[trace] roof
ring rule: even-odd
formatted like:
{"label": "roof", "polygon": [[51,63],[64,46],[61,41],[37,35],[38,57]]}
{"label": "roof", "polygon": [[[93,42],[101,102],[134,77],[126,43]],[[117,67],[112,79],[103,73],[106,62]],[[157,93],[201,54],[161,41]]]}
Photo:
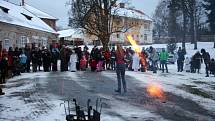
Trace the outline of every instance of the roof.
{"label": "roof", "polygon": [[1,8],[0,11],[0,22],[7,23],[9,24],[21,26],[29,28],[46,32],[53,33],[57,34],[56,31],[49,26],[39,18],[38,17],[27,10],[22,6],[17,5],[1,0],[0,1],[0,6],[5,8],[9,9],[8,13],[5,13]]}
{"label": "roof", "polygon": [[112,9],[112,15],[122,16],[123,17],[127,17],[139,19],[145,20],[152,21],[152,20],[149,16],[145,15],[145,13],[139,10],[128,8],[124,8],[114,7],[116,8]]}
{"label": "roof", "polygon": [[27,4],[26,3],[23,7],[27,10],[36,15],[37,17],[42,18],[51,19],[56,20],[58,19],[42,11]]}
{"label": "roof", "polygon": [[65,37],[78,38],[84,38],[83,32],[79,31],[81,30],[75,29],[69,29],[65,30],[59,31],[57,33],[60,35],[58,37],[62,38],[60,37]]}

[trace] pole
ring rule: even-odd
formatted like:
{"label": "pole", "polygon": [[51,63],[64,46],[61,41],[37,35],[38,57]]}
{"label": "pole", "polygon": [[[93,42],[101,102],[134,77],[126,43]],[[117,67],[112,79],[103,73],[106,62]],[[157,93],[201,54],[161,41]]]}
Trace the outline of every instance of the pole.
{"label": "pole", "polygon": [[215,33],[214,35],[214,49],[215,47]]}

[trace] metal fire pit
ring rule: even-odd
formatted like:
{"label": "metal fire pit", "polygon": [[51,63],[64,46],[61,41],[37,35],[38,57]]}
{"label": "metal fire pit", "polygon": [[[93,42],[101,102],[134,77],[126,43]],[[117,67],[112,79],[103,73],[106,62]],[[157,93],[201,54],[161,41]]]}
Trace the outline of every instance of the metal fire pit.
{"label": "metal fire pit", "polygon": [[[101,112],[102,108],[102,104],[101,99],[97,99],[96,102],[96,107],[94,110],[90,104],[91,100],[89,98],[87,102],[87,107],[85,109],[88,109],[86,110],[85,111],[83,107],[82,109],[80,105],[78,105],[76,99],[74,99],[72,100],[63,101],[65,102],[60,104],[60,105],[64,105],[64,107],[66,118],[67,121],[100,121]],[[72,114],[72,112],[75,112],[75,114]],[[100,108],[100,109],[97,108],[101,107]],[[73,108],[72,106],[73,104]]]}

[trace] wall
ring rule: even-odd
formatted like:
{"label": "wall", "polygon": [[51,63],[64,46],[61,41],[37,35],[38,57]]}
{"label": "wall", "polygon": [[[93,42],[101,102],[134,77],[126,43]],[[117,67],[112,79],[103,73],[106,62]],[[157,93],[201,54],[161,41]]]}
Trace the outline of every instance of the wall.
{"label": "wall", "polygon": [[45,32],[38,30],[36,30],[28,28],[15,25],[8,24],[6,23],[0,22],[0,41],[3,47],[4,48],[9,49],[7,48],[11,46],[14,47],[24,47],[25,45],[26,44],[30,46],[33,44],[31,43],[36,43],[37,46],[48,46],[48,44],[51,44],[53,40],[57,40],[57,36],[54,34]]}

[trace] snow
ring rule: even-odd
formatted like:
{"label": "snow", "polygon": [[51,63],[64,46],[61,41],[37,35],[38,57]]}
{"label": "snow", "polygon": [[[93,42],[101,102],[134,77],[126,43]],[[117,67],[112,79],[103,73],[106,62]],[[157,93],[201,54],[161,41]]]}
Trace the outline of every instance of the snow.
{"label": "snow", "polygon": [[145,20],[151,21],[153,20],[142,12],[138,10],[126,8],[122,8],[116,7],[112,9],[112,15],[120,16],[125,17],[133,18]]}
{"label": "snow", "polygon": [[64,37],[78,38],[82,38],[85,36],[83,34],[80,30],[76,29],[68,29],[66,30],[58,31],[59,37],[59,38]]}
{"label": "snow", "polygon": [[42,18],[51,19],[56,20],[58,19],[42,11],[31,6],[27,4],[26,3],[23,7],[27,10],[36,15],[37,17]]}
{"label": "snow", "polygon": [[[8,13],[3,12],[0,8],[0,22],[2,22],[10,24],[17,25],[33,29],[40,30],[46,32],[55,33],[56,35],[56,31],[49,26],[39,18],[38,17],[27,10],[22,6],[19,6],[2,0],[0,2],[0,6],[10,9]],[[30,20],[27,19],[22,13],[31,17],[33,18]]]}
{"label": "snow", "polygon": [[[81,72],[74,73],[66,72],[59,75],[58,74],[50,76],[50,73],[38,72],[36,73],[26,73],[11,79],[3,86],[5,86],[4,90],[6,93],[6,95],[0,97],[0,106],[3,105],[3,109],[0,109],[0,120],[6,119],[9,120],[14,120],[14,118],[20,119],[20,118],[28,116],[29,119],[24,119],[22,120],[43,121],[65,121],[65,117],[64,110],[63,106],[59,105],[63,102],[60,97],[47,93],[41,94],[42,96],[38,96],[38,101],[42,100],[43,104],[51,105],[50,110],[45,113],[41,111],[42,115],[37,115],[38,111],[34,106],[37,106],[36,102],[26,104],[25,101],[27,99],[20,99],[20,97],[13,96],[14,92],[25,92],[25,90],[32,90],[35,86],[35,82],[40,84],[46,86],[47,82],[43,80],[37,80],[37,78],[55,77],[59,77],[65,78],[69,77],[74,80],[76,80],[77,84],[86,89],[90,89],[90,80],[86,79],[83,81],[80,80],[80,75],[85,73]],[[215,90],[212,88],[211,84],[215,84],[215,79],[212,77],[206,78],[204,72],[204,68],[202,68],[200,74],[192,73],[181,72],[177,72],[177,68],[176,65],[169,65],[169,74],[164,74],[159,71],[156,75],[151,72],[138,72],[126,71],[126,75],[134,79],[135,80],[135,84],[142,88],[146,88],[148,84],[155,83],[160,85],[165,94],[168,92],[186,99],[191,100],[211,112],[214,112],[215,106],[215,100],[197,95],[191,93],[179,88],[180,86],[185,85],[192,85],[196,86],[195,88],[203,90],[205,92],[210,92],[211,94],[215,94]],[[125,101],[120,101],[127,98],[127,96],[113,95],[108,95],[99,92],[95,95],[104,99],[104,102],[108,104],[110,108],[104,108],[102,111],[102,121],[122,121],[129,120],[141,121],[145,120],[168,121],[158,114],[152,111],[142,108],[142,106],[134,105],[130,103]],[[215,57],[215,53],[211,42],[207,42],[205,43],[199,43],[199,50],[204,47],[210,53],[212,57]],[[107,72],[105,71],[98,74],[113,80],[116,80],[116,76],[115,72]],[[198,50],[193,50],[193,45],[188,43],[186,44],[187,50],[187,56],[190,56]],[[152,47],[161,48],[166,47],[166,44],[156,44]],[[188,111],[187,113],[192,115],[198,118],[198,115]],[[194,82],[196,81],[205,82],[202,84],[198,84]],[[128,84],[128,91],[131,91],[131,86]],[[31,95],[37,97],[38,93]],[[151,45],[140,46],[143,47],[148,47]],[[142,118],[134,119],[136,117],[140,117]],[[22,86],[15,86],[20,84]],[[201,117],[198,119],[201,120]]]}

